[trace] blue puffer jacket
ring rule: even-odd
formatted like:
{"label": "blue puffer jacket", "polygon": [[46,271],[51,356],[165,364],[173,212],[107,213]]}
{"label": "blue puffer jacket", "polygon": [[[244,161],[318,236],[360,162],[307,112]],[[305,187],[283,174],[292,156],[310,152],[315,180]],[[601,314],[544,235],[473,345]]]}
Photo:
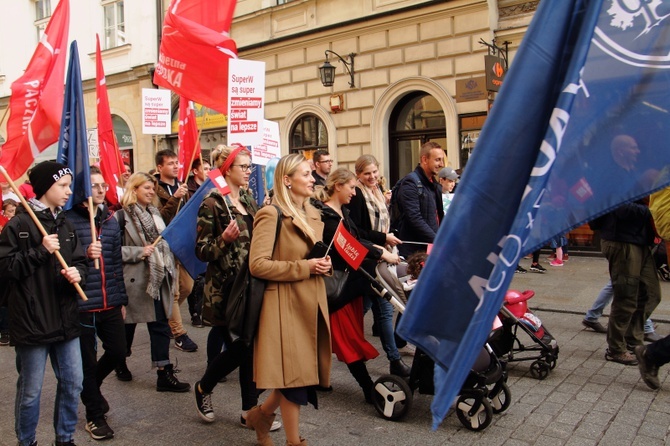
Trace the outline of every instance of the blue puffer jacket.
{"label": "blue puffer jacket", "polygon": [[[102,257],[100,261],[100,269],[95,268],[93,260],[88,259],[88,277],[84,291],[88,298],[86,302],[79,298],[79,311],[100,311],[121,305],[127,305],[128,299],[123,278],[123,270],[121,249],[122,245],[121,230],[118,223],[106,206],[97,209],[97,213],[95,218],[96,232],[102,244]],[[92,241],[88,209],[83,206],[76,206],[67,212],[67,217],[73,224],[84,249],[87,250]]]}

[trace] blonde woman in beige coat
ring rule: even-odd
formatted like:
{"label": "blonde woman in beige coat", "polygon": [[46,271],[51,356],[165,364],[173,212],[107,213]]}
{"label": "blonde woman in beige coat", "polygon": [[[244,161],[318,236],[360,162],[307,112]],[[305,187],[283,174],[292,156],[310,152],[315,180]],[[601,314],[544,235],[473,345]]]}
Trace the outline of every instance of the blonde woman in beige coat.
{"label": "blonde woman in beige coat", "polygon": [[324,283],[321,276],[331,271],[330,257],[319,259],[306,259],[314,244],[322,238],[323,226],[319,211],[309,204],[314,182],[309,165],[302,155],[295,154],[282,157],[275,170],[273,203],[281,208],[283,216],[279,238],[275,241],[277,214],[275,206],[266,206],[256,214],[250,252],[250,271],[255,276],[268,281],[265,292],[254,349],[254,379],[259,389],[274,389],[264,403],[249,410],[247,423],[256,430],[258,443],[264,446],[273,444],[269,432],[276,408],[280,408],[285,428],[287,445],[307,445],[306,441],[299,436],[299,418],[300,406],[310,403],[317,407],[315,385],[328,387],[330,383],[331,347],[328,310]]}

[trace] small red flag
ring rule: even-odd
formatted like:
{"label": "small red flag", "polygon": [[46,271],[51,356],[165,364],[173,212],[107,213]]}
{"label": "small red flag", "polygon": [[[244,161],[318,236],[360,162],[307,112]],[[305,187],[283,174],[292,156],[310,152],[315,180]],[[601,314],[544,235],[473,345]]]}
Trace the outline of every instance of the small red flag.
{"label": "small red flag", "polygon": [[110,205],[115,205],[119,203],[119,198],[117,192],[117,186],[119,185],[121,176],[125,171],[124,163],[120,153],[114,132],[110,109],[106,85],[106,80],[102,62],[100,47],[99,37],[96,33],[96,87],[97,107],[98,133],[100,168],[105,182],[111,186],[106,193],[106,198]]}
{"label": "small red flag", "polygon": [[230,194],[231,191],[219,169],[213,169],[209,172],[208,176],[219,190],[224,196]]}
{"label": "small red flag", "polygon": [[232,0],[173,0],[165,15],[158,61],[154,77],[154,83],[205,106],[227,114],[228,92],[228,73],[229,59],[238,57],[236,43],[228,35],[236,1]]}
{"label": "small red flag", "polygon": [[24,174],[33,162],[36,155],[58,141],[60,130],[64,99],[64,81],[70,13],[69,0],[61,0],[56,7],[48,23],[43,36],[34,53],[23,75],[11,85],[11,95],[9,103],[9,118],[7,122],[7,141],[2,147],[0,163],[6,170],[12,180],[16,180]]}
{"label": "small red flag", "polygon": [[357,239],[348,232],[341,221],[334,235],[333,243],[337,251],[349,266],[350,266],[357,271],[368,252],[368,251]]}
{"label": "small red flag", "polygon": [[191,168],[191,164],[195,159],[200,157],[201,150],[198,138],[198,132],[195,113],[192,102],[181,95],[179,107],[179,130],[178,134],[179,146],[179,170],[178,179],[181,183],[186,181]]}

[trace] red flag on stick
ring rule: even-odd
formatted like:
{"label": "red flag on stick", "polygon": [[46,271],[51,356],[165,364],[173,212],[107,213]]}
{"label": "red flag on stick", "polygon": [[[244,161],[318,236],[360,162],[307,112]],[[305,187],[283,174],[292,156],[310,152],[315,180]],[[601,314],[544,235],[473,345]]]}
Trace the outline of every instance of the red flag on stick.
{"label": "red flag on stick", "polygon": [[119,151],[113,127],[106,85],[106,80],[101,56],[99,36],[96,33],[96,87],[97,107],[98,133],[100,168],[106,183],[110,186],[106,194],[106,199],[111,205],[115,205],[119,203],[119,198],[117,194],[117,186],[120,182],[121,174],[125,172],[125,168],[124,163]]}
{"label": "red flag on stick", "polygon": [[187,180],[193,160],[200,157],[201,148],[199,143],[198,132],[195,113],[192,102],[181,95],[179,107],[179,131],[178,135],[179,141],[179,163],[180,167],[178,179],[181,183]]}
{"label": "red flag on stick", "polygon": [[357,271],[368,252],[368,251],[355,237],[348,232],[341,221],[338,226],[333,238],[333,243],[337,251],[347,264]]}
{"label": "red flag on stick", "polygon": [[64,98],[64,80],[70,13],[69,0],[61,0],[56,7],[41,39],[23,75],[12,84],[9,105],[9,117],[7,123],[7,142],[3,145],[0,160],[0,165],[4,166],[10,177],[15,180],[22,176],[33,162],[36,155],[58,141],[60,130]]}
{"label": "red flag on stick", "polygon": [[212,181],[217,188],[218,188],[222,195],[227,195],[231,193],[231,191],[219,169],[213,169],[209,172],[208,176]]}
{"label": "red flag on stick", "polygon": [[173,0],[165,16],[159,53],[159,58],[154,76],[154,83],[169,89],[198,103],[223,113],[227,113],[228,91],[228,59],[237,58],[237,50],[235,42],[228,35],[236,0]]}

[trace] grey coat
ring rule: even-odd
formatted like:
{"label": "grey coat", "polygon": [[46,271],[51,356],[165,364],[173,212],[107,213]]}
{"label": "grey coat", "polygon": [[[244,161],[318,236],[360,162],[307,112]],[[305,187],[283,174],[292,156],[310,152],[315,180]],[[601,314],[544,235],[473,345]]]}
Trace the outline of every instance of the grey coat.
{"label": "grey coat", "polygon": [[[156,321],[156,317],[154,305],[154,296],[150,296],[146,291],[149,281],[149,262],[142,258],[143,247],[148,244],[145,240],[144,235],[139,232],[131,217],[124,209],[114,213],[123,229],[123,238],[122,255],[124,280],[128,299],[125,323],[139,323]],[[175,275],[174,272],[170,275],[166,275],[161,285],[161,300],[168,319],[172,313]],[[158,227],[159,234],[165,228]],[[154,251],[153,255],[158,255],[158,251]]]}

